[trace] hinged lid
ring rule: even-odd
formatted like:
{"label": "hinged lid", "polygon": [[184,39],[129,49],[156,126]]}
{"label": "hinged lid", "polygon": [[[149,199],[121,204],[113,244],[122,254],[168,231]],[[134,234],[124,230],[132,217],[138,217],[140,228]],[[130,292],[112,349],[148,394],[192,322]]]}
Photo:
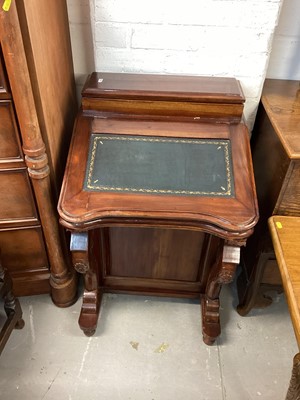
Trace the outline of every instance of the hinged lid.
{"label": "hinged lid", "polygon": [[234,78],[187,76],[114,73],[100,73],[94,72],[89,76],[82,92],[82,105],[84,110],[123,114],[132,114],[158,116],[172,116],[199,119],[220,119],[229,122],[239,122],[241,118],[245,99],[239,82]]}
{"label": "hinged lid", "polygon": [[234,78],[209,77],[195,76],[135,74],[121,73],[100,73],[94,72],[89,77],[83,89],[83,97],[90,97],[121,98],[126,99],[169,100],[178,101],[179,99],[192,102],[201,102],[242,103],[245,101],[239,82]]}

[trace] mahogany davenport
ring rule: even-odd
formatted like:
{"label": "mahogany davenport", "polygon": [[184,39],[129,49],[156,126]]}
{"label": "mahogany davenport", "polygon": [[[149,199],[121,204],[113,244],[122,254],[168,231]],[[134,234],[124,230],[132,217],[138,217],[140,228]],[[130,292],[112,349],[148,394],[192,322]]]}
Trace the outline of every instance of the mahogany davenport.
{"label": "mahogany davenport", "polygon": [[268,306],[273,300],[264,294],[271,290],[282,291],[282,284],[268,228],[268,218],[273,215],[294,216],[300,216],[300,133],[299,129],[300,119],[300,112],[299,81],[293,81],[266,79],[251,141],[251,145],[260,216],[260,220],[242,253],[242,271],[237,282],[240,302],[238,310],[241,315],[245,315],[254,307]]}
{"label": "mahogany davenport", "polygon": [[232,79],[123,74],[93,73],[89,78],[83,91],[82,105],[75,126],[58,207],[62,225],[71,231],[71,250],[75,269],[85,275],[85,288],[79,325],[88,336],[95,332],[102,293],[108,291],[202,298],[203,337],[207,344],[212,344],[220,332],[219,309],[219,295],[222,284],[232,280],[239,257],[240,246],[244,245],[258,219],[247,128],[240,122],[244,100],[238,82]]}
{"label": "mahogany davenport", "polygon": [[56,207],[72,128],[77,110],[66,4],[64,0],[46,2],[37,0],[23,1],[12,1],[8,11],[0,10],[0,245],[3,262],[13,280],[14,293],[18,296],[51,292],[53,301],[59,306],[66,306],[74,302],[76,295],[76,283],[64,244],[64,235],[59,225]]}

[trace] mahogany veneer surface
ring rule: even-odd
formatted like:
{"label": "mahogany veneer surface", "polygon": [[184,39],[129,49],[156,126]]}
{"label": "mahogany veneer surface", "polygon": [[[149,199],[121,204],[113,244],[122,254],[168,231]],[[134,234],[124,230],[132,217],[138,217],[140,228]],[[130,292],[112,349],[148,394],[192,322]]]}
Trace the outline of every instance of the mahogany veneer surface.
{"label": "mahogany veneer surface", "polygon": [[75,269],[84,274],[85,288],[79,324],[85,334],[92,335],[96,329],[101,295],[104,291],[137,293],[202,298],[203,335],[205,343],[212,344],[220,333],[219,310],[219,294],[222,284],[231,282],[239,259],[239,250],[251,234],[258,218],[248,132],[241,120],[244,100],[239,84],[235,79],[146,75],[93,73],[88,79],[83,91],[82,108],[77,117],[58,206],[61,224],[71,231],[71,251]]}
{"label": "mahogany veneer surface", "polygon": [[[71,149],[71,155],[69,159],[66,172],[69,179],[64,181],[59,206],[59,211],[65,225],[72,224],[73,229],[85,229],[85,222],[90,226],[97,222],[104,225],[106,221],[110,223],[121,217],[128,220],[132,220],[132,225],[136,224],[135,218],[142,218],[146,226],[150,220],[157,219],[164,220],[164,226],[171,226],[175,224],[192,226],[196,227],[200,219],[215,224],[216,231],[224,229],[232,238],[241,236],[256,224],[256,215],[252,213],[256,206],[254,198],[247,195],[254,190],[251,172],[251,161],[247,129],[242,125],[217,125],[142,121],[127,121],[108,119],[98,119],[91,125],[92,119],[81,114],[77,120],[75,131],[81,134],[74,134]],[[231,198],[181,196],[180,201],[176,195],[167,195],[162,200],[161,196],[153,194],[143,195],[128,193],[93,192],[84,190],[85,171],[87,163],[90,137],[92,132],[129,135],[154,135],[162,137],[177,137],[205,139],[210,138],[230,140],[233,154],[233,168],[235,196]],[[199,168],[205,168],[199,159]]]}

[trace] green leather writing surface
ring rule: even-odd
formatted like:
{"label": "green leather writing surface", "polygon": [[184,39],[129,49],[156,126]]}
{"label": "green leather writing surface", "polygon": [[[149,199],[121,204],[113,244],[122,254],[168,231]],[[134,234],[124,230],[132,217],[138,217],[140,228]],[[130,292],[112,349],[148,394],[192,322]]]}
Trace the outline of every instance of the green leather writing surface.
{"label": "green leather writing surface", "polygon": [[84,188],[87,191],[109,191],[114,192],[171,195],[196,196],[211,196],[234,197],[234,189],[230,140],[175,138],[168,138],[148,136],[137,136],[102,134],[92,134],[91,136]]}

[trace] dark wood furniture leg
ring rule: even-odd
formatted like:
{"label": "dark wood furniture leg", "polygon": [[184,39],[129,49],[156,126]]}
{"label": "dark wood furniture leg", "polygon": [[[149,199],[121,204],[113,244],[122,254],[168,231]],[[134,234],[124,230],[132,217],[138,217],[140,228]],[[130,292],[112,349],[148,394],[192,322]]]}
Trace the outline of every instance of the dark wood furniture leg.
{"label": "dark wood furniture leg", "polygon": [[221,332],[219,311],[220,305],[219,295],[223,284],[227,284],[232,282],[236,268],[240,260],[240,247],[230,245],[225,243],[224,246],[220,246],[216,259],[216,261],[209,275],[205,294],[202,299],[201,303],[202,309],[202,325],[203,341],[208,345],[212,345]]}
{"label": "dark wood furniture leg", "polygon": [[297,353],[294,358],[293,361],[293,367],[292,374],[289,387],[286,398],[286,400],[299,400],[300,398],[300,353]]}
{"label": "dark wood furniture leg", "polygon": [[[239,299],[240,301],[237,307],[237,311],[241,316],[245,316],[254,308],[265,308],[271,305],[273,301],[272,297],[268,295],[268,291],[275,291],[279,294],[283,292],[283,288],[279,281],[276,285],[273,281],[269,283],[264,283],[263,280],[268,263],[276,258],[272,248],[266,247],[265,240],[261,240],[262,244],[257,244],[256,249],[251,249],[251,247],[243,249],[241,256],[242,271],[237,280],[237,286]],[[248,252],[257,252],[257,257],[253,262],[253,266],[251,270],[251,275],[247,278],[247,269],[244,263],[244,254]],[[277,276],[274,270],[273,276]],[[252,238],[250,238],[250,244]]]}
{"label": "dark wood furniture leg", "polygon": [[100,307],[101,297],[102,294],[99,288],[100,283],[98,280],[99,269],[97,264],[99,261],[99,230],[95,229],[88,232],[73,232],[71,235],[70,249],[72,254],[73,265],[76,271],[84,275],[84,290],[82,307],[78,323],[80,327],[86,336],[91,336],[95,333],[97,325]]}
{"label": "dark wood furniture leg", "polygon": [[8,339],[13,329],[22,329],[24,326],[24,321],[22,318],[22,310],[18,299],[15,298],[12,292],[12,282],[10,276],[6,272],[3,267],[0,259],[0,295],[4,300],[4,308],[7,318],[1,330],[0,335],[0,356]]}

